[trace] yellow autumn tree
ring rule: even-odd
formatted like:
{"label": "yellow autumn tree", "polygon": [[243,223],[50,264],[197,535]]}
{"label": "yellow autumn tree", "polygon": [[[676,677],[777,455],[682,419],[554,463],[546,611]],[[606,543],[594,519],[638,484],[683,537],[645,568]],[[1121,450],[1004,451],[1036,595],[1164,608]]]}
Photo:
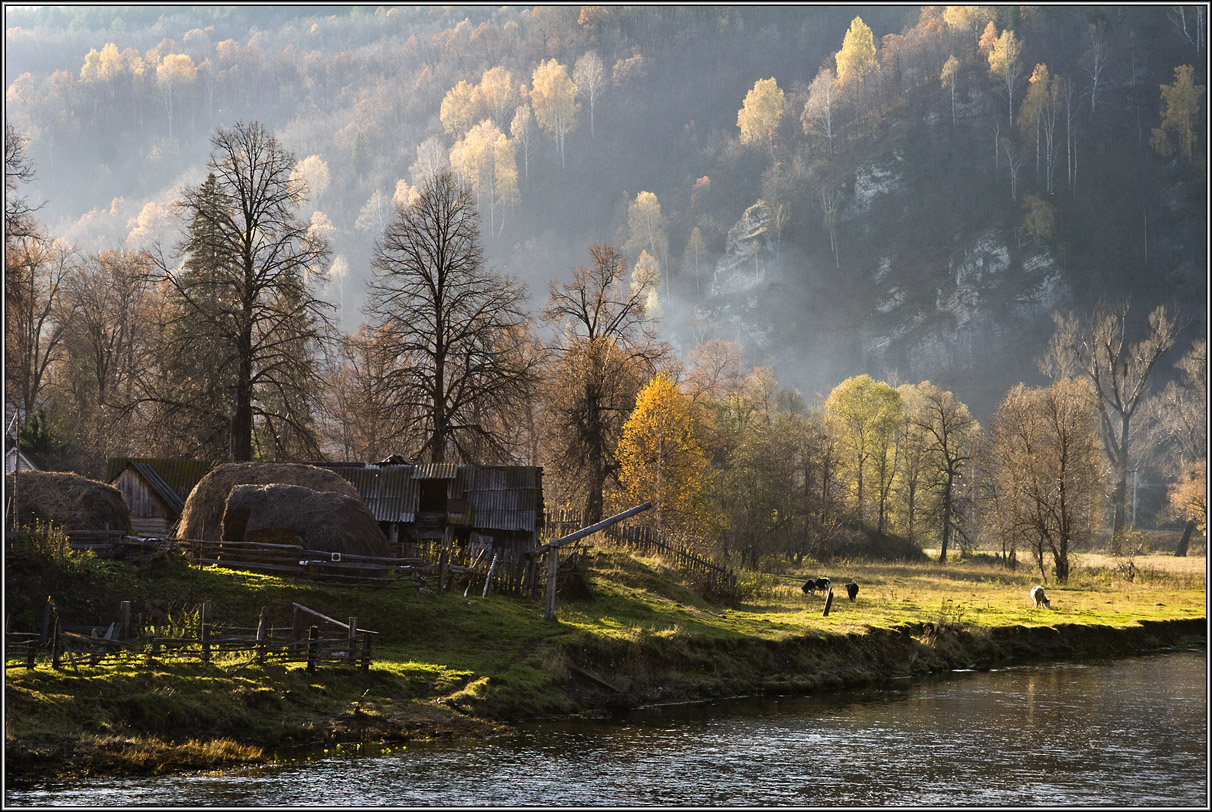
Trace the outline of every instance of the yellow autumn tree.
{"label": "yellow autumn tree", "polygon": [[533,72],[530,98],[534,116],[538,124],[556,140],[562,170],[564,166],[564,139],[566,134],[576,126],[580,104],[576,101],[577,87],[569,75],[567,69],[554,58],[538,65]]}
{"label": "yellow autumn tree", "polygon": [[1171,85],[1161,85],[1161,95],[1164,106],[1160,127],[1152,130],[1150,145],[1160,154],[1167,157],[1175,152],[1174,140],[1177,139],[1179,149],[1191,160],[1198,133],[1195,125],[1200,119],[1199,113],[1205,91],[1205,86],[1193,84],[1193,66],[1186,65],[1175,67],[1175,82]]}
{"label": "yellow autumn tree", "polygon": [[1014,32],[1008,29],[1000,34],[988,52],[989,71],[992,77],[1000,81],[1006,89],[1008,98],[1008,112],[1010,126],[1014,125],[1014,90],[1021,74],[1020,45]]}
{"label": "yellow autumn tree", "polygon": [[651,501],[654,506],[654,517],[661,532],[687,538],[694,536],[703,521],[703,497],[709,471],[708,463],[695,436],[690,404],[668,374],[660,373],[639,392],[634,410],[624,426],[617,453],[620,483],[630,505]]}
{"label": "yellow autumn tree", "polygon": [[844,38],[842,48],[835,56],[837,81],[844,87],[856,82],[862,82],[879,71],[873,32],[860,17],[855,17]]}
{"label": "yellow autumn tree", "polygon": [[440,107],[439,118],[445,131],[453,137],[458,138],[468,131],[481,116],[483,102],[479,88],[461,79],[445,96]]}
{"label": "yellow autumn tree", "polygon": [[156,82],[166,109],[168,124],[168,138],[172,138],[174,110],[174,101],[180,89],[195,82],[197,77],[197,69],[189,55],[169,53],[165,55],[156,68]]}
{"label": "yellow autumn tree", "polygon": [[499,127],[507,127],[509,119],[521,98],[521,85],[509,70],[497,65],[483,72],[477,91],[485,111]]}
{"label": "yellow autumn tree", "polygon": [[773,144],[785,107],[785,94],[778,86],[776,80],[772,78],[758,80],[746,96],[737,117],[737,124],[740,130],[740,139],[743,144],[760,143],[768,144],[773,152]]}

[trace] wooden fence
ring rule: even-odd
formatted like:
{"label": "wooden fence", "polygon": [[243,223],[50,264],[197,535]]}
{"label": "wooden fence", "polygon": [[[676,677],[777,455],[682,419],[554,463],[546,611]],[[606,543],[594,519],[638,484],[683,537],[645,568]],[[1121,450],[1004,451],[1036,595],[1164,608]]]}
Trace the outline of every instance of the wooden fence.
{"label": "wooden fence", "polygon": [[124,601],[119,611],[119,620],[106,626],[67,625],[55,613],[52,634],[6,632],[5,667],[35,668],[38,654],[48,650],[52,668],[59,670],[66,666],[78,673],[81,665],[97,666],[107,659],[126,660],[145,658],[148,663],[169,659],[196,659],[207,663],[217,656],[245,653],[252,656],[246,663],[287,662],[306,662],[308,670],[315,670],[320,663],[349,664],[368,670],[372,659],[372,638],[379,633],[358,627],[357,617],[341,622],[299,604],[293,604],[292,625],[275,627],[269,621],[267,608],[263,608],[255,626],[222,626],[212,622],[212,608],[210,603],[200,604],[195,615],[197,622],[188,629],[149,626],[144,629],[134,629],[129,625],[130,601]]}
{"label": "wooden fence", "polygon": [[[387,558],[318,551],[296,544],[186,539],[147,539],[127,537],[120,533],[69,531],[71,546],[119,558],[147,559],[180,549],[197,564],[294,576],[327,583],[358,586],[406,586],[418,589],[429,584],[440,592],[462,585],[465,596],[475,589],[484,597],[491,591],[530,596],[542,594],[546,586],[546,564],[524,537],[489,545],[455,544],[450,538],[400,541],[400,556]],[[603,537],[613,543],[641,553],[665,557],[681,569],[706,579],[713,591],[728,595],[735,587],[735,573],[688,548],[669,545],[653,528],[619,523],[602,531]],[[537,550],[547,541],[569,535],[585,526],[581,514],[575,511],[548,511]]]}
{"label": "wooden fence", "polygon": [[[675,547],[664,541],[656,530],[649,526],[618,524],[602,530],[603,535],[613,543],[646,555],[658,555],[666,558],[680,569],[693,573],[707,580],[714,590],[722,594],[730,594],[735,588],[736,574],[726,567],[719,565],[687,547]],[[552,538],[565,535],[584,525],[580,512],[561,510],[548,512],[544,525],[544,534]]]}

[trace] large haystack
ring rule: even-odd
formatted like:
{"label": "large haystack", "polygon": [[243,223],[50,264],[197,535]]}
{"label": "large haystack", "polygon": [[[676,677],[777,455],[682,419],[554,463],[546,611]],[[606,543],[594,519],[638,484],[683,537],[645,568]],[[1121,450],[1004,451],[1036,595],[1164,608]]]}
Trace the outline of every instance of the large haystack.
{"label": "large haystack", "polygon": [[[23,471],[17,475],[16,487],[18,525],[32,525],[36,522],[52,523],[63,529],[93,531],[130,531],[130,510],[122,494],[118,489],[107,484],[69,473],[33,471]],[[14,474],[6,474],[6,496],[11,499],[14,491]]]}
{"label": "large haystack", "polygon": [[228,497],[233,487],[248,484],[259,485],[280,484],[299,485],[315,491],[340,493],[355,498],[359,496],[356,490],[346,479],[331,471],[304,464],[284,463],[230,463],[217,466],[201,479],[188,496],[175,534],[181,538],[211,540],[220,540],[222,519]]}
{"label": "large haystack", "polygon": [[368,508],[358,498],[330,492],[319,492],[303,486],[274,484],[270,485],[239,485],[231,489],[222,521],[222,541],[263,541],[274,543],[296,533],[306,549],[361,555],[385,557],[391,555],[390,544]]}

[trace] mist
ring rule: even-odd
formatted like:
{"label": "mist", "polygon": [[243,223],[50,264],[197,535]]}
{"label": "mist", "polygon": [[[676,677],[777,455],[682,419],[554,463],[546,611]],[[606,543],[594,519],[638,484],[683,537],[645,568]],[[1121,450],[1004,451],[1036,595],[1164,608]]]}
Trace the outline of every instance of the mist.
{"label": "mist", "polygon": [[[216,128],[261,121],[300,160],[315,155],[326,163],[332,182],[301,213],[322,212],[332,223],[331,249],[347,273],[330,291],[344,332],[358,329],[376,236],[354,226],[374,191],[391,192],[417,159],[417,145],[437,135],[447,150],[456,142],[441,120],[442,101],[460,80],[474,85],[496,65],[527,86],[538,63],[555,58],[571,72],[578,58],[593,50],[607,69],[590,133],[587,97],[564,140],[563,163],[554,138],[535,125],[525,161],[516,146],[517,200],[493,209],[499,234],[490,234],[486,206],[480,229],[489,267],[525,282],[534,314],[544,305],[550,283],[568,279],[594,243],[626,243],[628,206],[642,190],[659,198],[667,240],[659,331],[683,355],[699,341],[721,338],[741,344],[751,365],[770,365],[783,387],[799,389],[808,403],[853,374],[906,383],[927,380],[953,390],[983,420],[1013,384],[1041,380],[1036,366],[1051,333],[1051,312],[1086,311],[1098,297],[1130,299],[1141,314],[1166,302],[1192,320],[1185,343],[1206,332],[1206,170],[1149,149],[1149,131],[1160,125],[1160,86],[1173,81],[1175,66],[1193,64],[1202,85],[1207,57],[1182,38],[1161,7],[1040,7],[1005,21],[1024,43],[1018,102],[1037,63],[1075,83],[1078,105],[1071,125],[1081,173],[1070,183],[1063,149],[1051,189],[1034,153],[1035,133],[1016,134],[1002,91],[971,43],[949,30],[928,35],[918,7],[612,7],[598,18],[575,7],[141,7],[6,8],[6,121],[25,135],[36,178],[25,190],[47,232],[87,253],[118,247],[171,249],[182,235],[180,219],[141,217],[149,205],[166,215],[185,187],[202,181]],[[870,27],[884,60],[880,80],[833,144],[801,123],[810,83],[834,60],[855,17]],[[151,72],[138,79],[128,66],[103,79],[84,77],[90,53],[109,45],[149,62],[164,53],[186,53],[200,72],[175,90],[171,111]],[[740,143],[737,117],[749,89],[767,77],[776,79],[787,105],[770,145]],[[724,279],[737,258],[728,234],[757,201],[781,205],[781,223],[752,238],[754,277],[739,290]],[[1104,27],[1109,58],[1094,101],[1080,43],[1092,21]],[[943,59],[960,46],[972,50],[958,83],[958,109],[938,78]],[[993,139],[1014,132],[1025,157],[1015,188]],[[705,244],[697,279],[683,256],[694,228]],[[1043,201],[1051,230],[1032,232],[1027,196]],[[825,191],[837,195],[832,238],[821,203]],[[780,168],[775,200],[763,178],[773,164]],[[1197,130],[1206,134],[1206,105]]]}

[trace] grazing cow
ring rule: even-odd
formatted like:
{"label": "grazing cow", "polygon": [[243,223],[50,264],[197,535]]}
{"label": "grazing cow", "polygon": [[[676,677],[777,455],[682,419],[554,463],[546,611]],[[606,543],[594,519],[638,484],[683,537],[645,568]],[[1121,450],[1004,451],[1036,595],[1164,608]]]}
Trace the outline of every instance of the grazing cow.
{"label": "grazing cow", "polygon": [[1038,608],[1042,605],[1046,608],[1051,609],[1050,601],[1046,596],[1043,587],[1038,585],[1031,588],[1030,595],[1034,603],[1034,608]]}
{"label": "grazing cow", "polygon": [[858,586],[855,582],[847,583],[845,587],[850,601],[854,601],[856,596],[858,592]]}
{"label": "grazing cow", "polygon": [[831,582],[829,578],[821,577],[822,578],[810,579],[803,585],[802,590],[806,595],[814,595],[818,591],[823,593],[828,591]]}

